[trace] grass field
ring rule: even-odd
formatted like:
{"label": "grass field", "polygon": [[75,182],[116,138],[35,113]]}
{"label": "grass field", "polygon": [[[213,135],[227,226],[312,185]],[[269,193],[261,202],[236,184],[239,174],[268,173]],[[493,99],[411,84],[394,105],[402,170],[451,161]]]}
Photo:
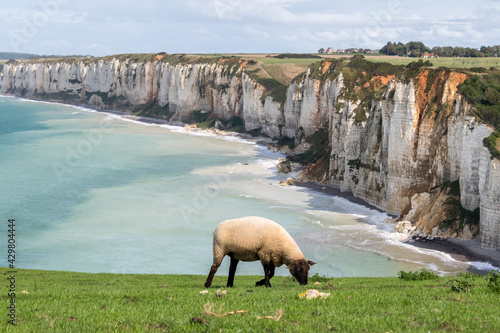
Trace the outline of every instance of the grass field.
{"label": "grass field", "polygon": [[[463,68],[482,67],[488,69],[492,67],[496,68],[500,68],[500,58],[495,58],[491,57],[489,58],[437,58],[425,59],[432,62],[434,67]],[[381,62],[385,61],[395,65],[405,65],[413,61],[418,61],[419,58],[396,57],[390,56],[366,56],[367,60],[375,62]]]}
{"label": "grass field", "polygon": [[[314,284],[314,279],[310,278],[309,286],[300,286],[290,277],[273,277],[272,288],[254,287],[254,283],[263,277],[249,276],[235,276],[235,288],[225,288],[226,277],[219,275],[215,277],[213,287],[205,294],[201,294],[206,276],[172,275],[140,275],[96,274],[27,270],[18,270],[15,277],[17,326],[7,324],[9,276],[6,268],[0,268],[4,283],[2,331],[15,332],[187,332],[323,332],[331,331],[352,332],[419,332],[454,331],[500,332],[500,319],[498,313],[500,306],[500,296],[487,287],[487,277],[439,277],[424,281],[407,281],[397,278],[316,278],[321,284]],[[300,299],[298,295],[309,288],[314,288],[331,295],[325,299]],[[468,282],[463,293],[451,290],[459,281]],[[217,292],[219,288],[228,293]]]}
{"label": "grass field", "polygon": [[[252,60],[256,62],[247,66],[246,70],[261,78],[271,78],[285,85],[289,85],[294,78],[306,71],[307,67],[313,63],[323,60],[343,58],[341,57],[349,58],[353,55],[322,55],[322,59],[312,58],[295,58],[281,59],[273,57],[277,54],[234,54],[234,56],[248,60]],[[491,68],[500,68],[500,58],[433,58],[429,60],[433,63],[433,67],[445,67],[457,69],[464,69],[476,67]],[[364,55],[367,60],[374,62],[387,62],[396,65],[407,65],[408,63],[418,61],[420,58],[378,55]],[[219,54],[206,54],[202,56],[211,57],[222,56]],[[223,56],[233,56],[232,54],[224,54]]]}
{"label": "grass field", "polygon": [[[500,68],[500,58],[492,57],[485,58],[432,58],[428,59],[433,63],[434,67],[462,68],[483,67],[488,69],[492,67],[496,68]],[[321,61],[321,59],[310,58],[288,59],[281,59],[273,58],[274,54],[236,54],[234,55],[246,59],[259,61],[265,64],[276,64],[281,65],[288,64],[292,64],[306,67],[314,62]],[[411,62],[417,61],[422,58],[415,58],[394,56],[378,55],[364,55],[367,60],[378,62],[388,62],[395,65],[406,65]],[[334,55],[321,55],[323,59],[335,59],[344,57],[348,58],[352,57],[352,54],[340,55],[332,54]],[[229,54],[224,56],[230,56]]]}

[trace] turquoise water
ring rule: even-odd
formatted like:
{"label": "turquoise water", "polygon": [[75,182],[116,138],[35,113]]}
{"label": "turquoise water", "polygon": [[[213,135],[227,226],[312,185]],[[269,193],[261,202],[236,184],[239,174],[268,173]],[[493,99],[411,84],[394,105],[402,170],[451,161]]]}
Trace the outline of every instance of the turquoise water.
{"label": "turquoise water", "polygon": [[[399,270],[433,269],[442,273],[453,273],[466,269],[468,265],[439,252],[414,248],[398,241],[397,236],[389,231],[393,226],[382,222],[388,215],[353,204],[341,198],[330,197],[297,187],[282,187],[277,184],[287,176],[277,174],[274,163],[280,157],[255,144],[237,139],[185,133],[179,128],[139,123],[108,114],[64,105],[35,102],[0,96],[0,220],[16,219],[16,267],[87,272],[208,274],[212,259],[212,233],[219,221],[240,216],[257,215],[271,218],[284,226],[296,240],[307,258],[318,262],[311,272],[331,276],[396,276]],[[238,266],[238,274],[262,274],[260,263],[245,263]],[[226,275],[228,264],[226,259],[218,274]],[[0,266],[7,266],[6,255],[1,255]],[[285,276],[288,271],[282,267],[276,273]]]}

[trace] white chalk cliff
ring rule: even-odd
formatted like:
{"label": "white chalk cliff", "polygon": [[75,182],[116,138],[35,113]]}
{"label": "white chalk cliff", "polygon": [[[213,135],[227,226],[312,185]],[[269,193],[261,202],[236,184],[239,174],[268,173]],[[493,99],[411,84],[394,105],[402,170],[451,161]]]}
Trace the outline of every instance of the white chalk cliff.
{"label": "white chalk cliff", "polygon": [[328,155],[315,165],[311,164],[307,171],[322,170],[316,180],[337,185],[372,204],[413,223],[420,233],[429,235],[470,237],[474,233],[471,225],[467,231],[451,234],[438,228],[437,215],[445,219],[447,194],[444,184],[459,181],[461,206],[469,211],[480,210],[479,238],[482,247],[500,249],[500,161],[492,158],[488,149],[483,146],[483,139],[493,133],[493,128],[477,120],[471,111],[471,106],[457,91],[457,86],[466,79],[466,75],[450,71],[439,71],[431,80],[426,69],[410,81],[391,76],[374,77],[369,83],[377,86],[382,95],[369,103],[367,109],[361,109],[361,101],[344,98],[346,87],[342,73],[330,78],[316,78],[308,72],[288,86],[284,103],[276,102],[263,86],[246,74],[242,63],[228,65],[223,62],[172,65],[162,60],[136,63],[114,59],[89,62],[22,63],[5,65],[0,73],[0,93],[87,105],[97,108],[118,109],[132,111],[147,106],[149,115],[174,120],[189,121],[195,111],[210,112],[212,117],[227,121],[235,117],[241,118],[247,131],[257,130],[273,138],[296,138],[297,144],[321,130],[328,134],[329,146]]}

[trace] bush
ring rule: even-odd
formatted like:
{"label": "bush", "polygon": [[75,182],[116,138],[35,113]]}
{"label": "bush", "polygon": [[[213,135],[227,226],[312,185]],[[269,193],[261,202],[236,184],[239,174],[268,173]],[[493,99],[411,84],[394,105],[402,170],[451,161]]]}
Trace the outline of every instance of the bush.
{"label": "bush", "polygon": [[226,126],[234,132],[243,133],[246,131],[245,128],[244,120],[240,117],[236,116],[232,116],[234,117],[231,117]]}
{"label": "bush", "polygon": [[493,292],[500,293],[500,270],[494,270],[496,271],[492,271],[487,275],[488,283],[488,288]]}
{"label": "bush", "polygon": [[273,58],[284,59],[317,59],[317,58],[321,59],[322,57],[317,55],[307,54],[302,54],[284,53],[286,54],[281,54],[274,56],[273,57]]}
{"label": "bush", "polygon": [[487,71],[487,69],[483,67],[471,67],[470,69],[469,67],[469,71],[473,72],[474,73],[486,73]]}
{"label": "bush", "polygon": [[331,279],[330,278],[323,276],[321,276],[317,273],[312,276],[309,277],[309,280],[312,282],[327,282]]}
{"label": "bush", "polygon": [[407,79],[414,78],[419,74],[422,67],[431,67],[434,65],[428,60],[424,61],[420,59],[416,62],[412,62],[407,65],[404,72]]}
{"label": "bush", "polygon": [[496,148],[497,144],[496,144],[498,139],[499,141],[500,137],[500,129],[497,130],[497,131],[493,133],[488,137],[483,140],[483,144],[489,149],[492,154],[492,156],[497,158],[500,159],[500,151]]}
{"label": "bush", "polygon": [[283,106],[285,102],[286,96],[287,86],[271,78],[258,78],[256,81],[263,86],[268,93],[262,96],[262,101],[264,101],[267,96],[271,96],[275,102],[281,103]]}
{"label": "bush", "polygon": [[466,293],[470,292],[470,287],[471,289],[472,285],[467,279],[460,279],[456,278],[451,280],[446,284],[449,284],[451,286],[451,290],[455,292],[462,292]]}
{"label": "bush", "polygon": [[469,77],[466,81],[459,85],[459,91],[473,106],[477,112],[478,117],[487,123],[493,126],[497,130],[493,134],[484,140],[484,144],[490,151],[495,158],[500,158],[500,151],[496,148],[497,144],[496,143],[500,136],[500,74],[496,73],[491,73],[489,74],[477,75]]}
{"label": "bush", "polygon": [[387,62],[373,62],[367,61],[363,55],[357,55],[353,56],[347,67],[351,68],[359,72],[365,72],[367,77],[369,78],[380,75],[380,76],[395,75],[399,74],[402,70],[403,66],[394,65]]}
{"label": "bush", "polygon": [[439,277],[438,275],[425,269],[423,269],[419,272],[411,272],[399,271],[398,275],[400,279],[406,280],[407,281],[428,280],[435,279]]}
{"label": "bush", "polygon": [[18,63],[15,59],[11,59],[9,60],[4,64],[9,65],[17,65]]}

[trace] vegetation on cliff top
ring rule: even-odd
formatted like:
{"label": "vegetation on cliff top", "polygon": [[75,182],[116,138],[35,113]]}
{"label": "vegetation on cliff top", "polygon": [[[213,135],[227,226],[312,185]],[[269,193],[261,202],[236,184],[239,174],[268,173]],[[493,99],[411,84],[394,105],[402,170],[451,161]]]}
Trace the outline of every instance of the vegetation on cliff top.
{"label": "vegetation on cliff top", "polygon": [[153,62],[157,61],[172,64],[170,65],[185,64],[203,64],[222,63],[230,66],[240,64],[241,62],[241,58],[233,56],[228,56],[210,57],[201,55],[183,54],[168,54],[164,52],[158,53],[148,53],[120,54],[101,57],[76,57],[54,58],[47,59],[47,58],[34,59],[29,61],[31,63],[58,63],[56,62],[77,63],[91,64],[101,61],[107,62],[115,59],[121,61],[127,61],[130,63],[140,63]]}
{"label": "vegetation on cliff top", "polygon": [[483,74],[470,76],[466,81],[459,86],[459,92],[468,100],[469,100],[477,112],[478,117],[485,122],[491,125],[495,128],[495,132],[484,140],[485,146],[489,148],[494,157],[500,158],[500,146],[498,143],[500,140],[500,72],[495,70],[485,74]]}
{"label": "vegetation on cliff top", "polygon": [[304,54],[286,53],[284,54],[280,54],[272,57],[275,57],[273,58],[286,59],[322,59],[322,57],[317,55],[308,54]]}
{"label": "vegetation on cliff top", "polygon": [[[213,287],[200,294],[206,277],[197,275],[125,274],[98,274],[29,270],[16,270],[16,326],[9,326],[6,314],[3,325],[6,330],[29,332],[47,331],[56,332],[119,332],[123,331],[144,332],[158,331],[167,332],[218,332],[222,331],[289,332],[324,332],[329,331],[360,332],[364,331],[377,332],[469,331],[500,332],[498,285],[500,275],[493,271],[487,278],[468,273],[453,277],[439,277],[427,274],[428,279],[388,278],[328,278],[310,274],[309,286],[299,286],[293,277],[274,276],[272,288],[255,287],[258,276],[235,276],[235,288],[225,288],[227,277],[222,274],[215,277]],[[330,294],[327,298],[307,299],[298,297],[308,289],[313,289]],[[7,277],[8,268],[0,268],[0,273]],[[407,277],[412,274],[400,272],[400,276]]]}

